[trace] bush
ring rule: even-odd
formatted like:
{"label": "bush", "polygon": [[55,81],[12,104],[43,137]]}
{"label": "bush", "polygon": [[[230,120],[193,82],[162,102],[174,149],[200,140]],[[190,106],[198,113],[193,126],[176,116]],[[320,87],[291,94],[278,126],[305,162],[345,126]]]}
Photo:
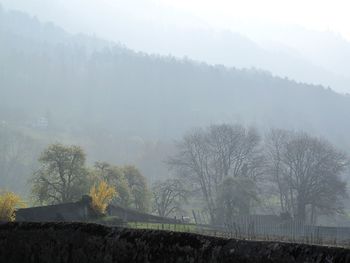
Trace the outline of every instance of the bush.
{"label": "bush", "polygon": [[24,207],[24,203],[19,196],[12,192],[2,192],[0,195],[0,221],[14,221],[15,219],[15,212],[16,208],[20,207]]}
{"label": "bush", "polygon": [[113,198],[117,196],[117,192],[116,192],[115,188],[109,185],[104,181],[100,181],[98,185],[94,185],[90,190],[90,195],[92,199],[92,204],[93,208],[97,213],[101,214],[105,214],[107,206],[111,202]]}

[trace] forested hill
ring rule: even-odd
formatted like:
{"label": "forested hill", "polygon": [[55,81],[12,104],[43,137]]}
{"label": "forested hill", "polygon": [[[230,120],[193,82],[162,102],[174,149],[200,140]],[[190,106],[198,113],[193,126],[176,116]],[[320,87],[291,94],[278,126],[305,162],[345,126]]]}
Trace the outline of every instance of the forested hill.
{"label": "forested hill", "polygon": [[138,136],[145,139],[156,139],[167,140],[179,137],[190,128],[220,122],[239,122],[249,125],[253,124],[262,128],[275,127],[300,129],[324,136],[344,147],[350,146],[350,97],[338,94],[327,88],[299,83],[291,80],[275,77],[271,74],[260,70],[227,68],[222,66],[212,66],[187,59],[178,59],[134,52],[118,44],[114,44],[94,37],[80,35],[74,36],[51,24],[44,24],[24,14],[0,9],[0,120],[15,125],[27,125],[43,115],[47,118],[51,129],[77,135],[95,132],[112,136]]}

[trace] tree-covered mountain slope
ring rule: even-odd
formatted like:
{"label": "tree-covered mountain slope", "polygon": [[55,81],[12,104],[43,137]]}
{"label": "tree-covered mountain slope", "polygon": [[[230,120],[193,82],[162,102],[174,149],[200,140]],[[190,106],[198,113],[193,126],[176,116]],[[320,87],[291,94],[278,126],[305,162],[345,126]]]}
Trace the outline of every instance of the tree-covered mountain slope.
{"label": "tree-covered mountain slope", "polygon": [[80,134],[100,132],[113,135],[136,136],[146,139],[176,139],[190,128],[220,122],[239,122],[264,128],[275,127],[294,129],[301,129],[325,136],[343,146],[349,145],[350,122],[347,121],[350,111],[350,97],[338,94],[328,89],[273,76],[269,73],[261,70],[228,68],[220,65],[212,66],[187,59],[176,59],[170,56],[166,57],[135,52],[120,45],[84,35],[74,36],[51,24],[45,24],[22,13],[1,10],[0,15],[0,119],[21,124],[31,122],[41,116],[46,116],[54,129]]}

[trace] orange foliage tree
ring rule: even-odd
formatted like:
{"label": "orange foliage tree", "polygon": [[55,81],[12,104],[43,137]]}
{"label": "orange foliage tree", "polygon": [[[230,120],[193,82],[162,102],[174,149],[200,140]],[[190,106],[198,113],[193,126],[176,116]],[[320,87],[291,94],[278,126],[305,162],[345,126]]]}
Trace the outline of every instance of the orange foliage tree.
{"label": "orange foliage tree", "polygon": [[103,180],[91,187],[90,191],[90,195],[92,199],[92,203],[93,209],[97,212],[101,214],[105,214],[107,206],[113,199],[114,198],[118,196],[118,194],[115,188],[115,187],[108,185],[107,182]]}
{"label": "orange foliage tree", "polygon": [[0,195],[0,221],[14,221],[15,219],[15,212],[16,208],[23,207],[24,207],[24,203],[20,197],[14,193],[12,192],[1,192]]}

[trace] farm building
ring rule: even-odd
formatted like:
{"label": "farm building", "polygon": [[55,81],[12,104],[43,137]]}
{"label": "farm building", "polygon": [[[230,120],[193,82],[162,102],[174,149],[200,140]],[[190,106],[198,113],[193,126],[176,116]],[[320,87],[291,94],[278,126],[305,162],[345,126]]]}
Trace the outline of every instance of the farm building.
{"label": "farm building", "polygon": [[18,209],[16,212],[16,221],[44,222],[69,222],[78,221],[83,222],[96,217],[97,215],[91,207],[91,196],[83,196],[81,200],[77,202],[66,203],[62,204],[34,207]]}
{"label": "farm building", "polygon": [[[99,218],[96,212],[92,209],[91,202],[92,201],[90,196],[83,196],[81,200],[77,202],[66,203],[62,204],[26,208],[18,209],[16,212],[16,221],[39,222],[78,222],[93,221]],[[125,222],[141,222],[164,223],[172,224],[181,222],[180,220],[162,217],[140,212],[135,210],[114,205],[109,205],[107,209],[107,215],[115,217]]]}

